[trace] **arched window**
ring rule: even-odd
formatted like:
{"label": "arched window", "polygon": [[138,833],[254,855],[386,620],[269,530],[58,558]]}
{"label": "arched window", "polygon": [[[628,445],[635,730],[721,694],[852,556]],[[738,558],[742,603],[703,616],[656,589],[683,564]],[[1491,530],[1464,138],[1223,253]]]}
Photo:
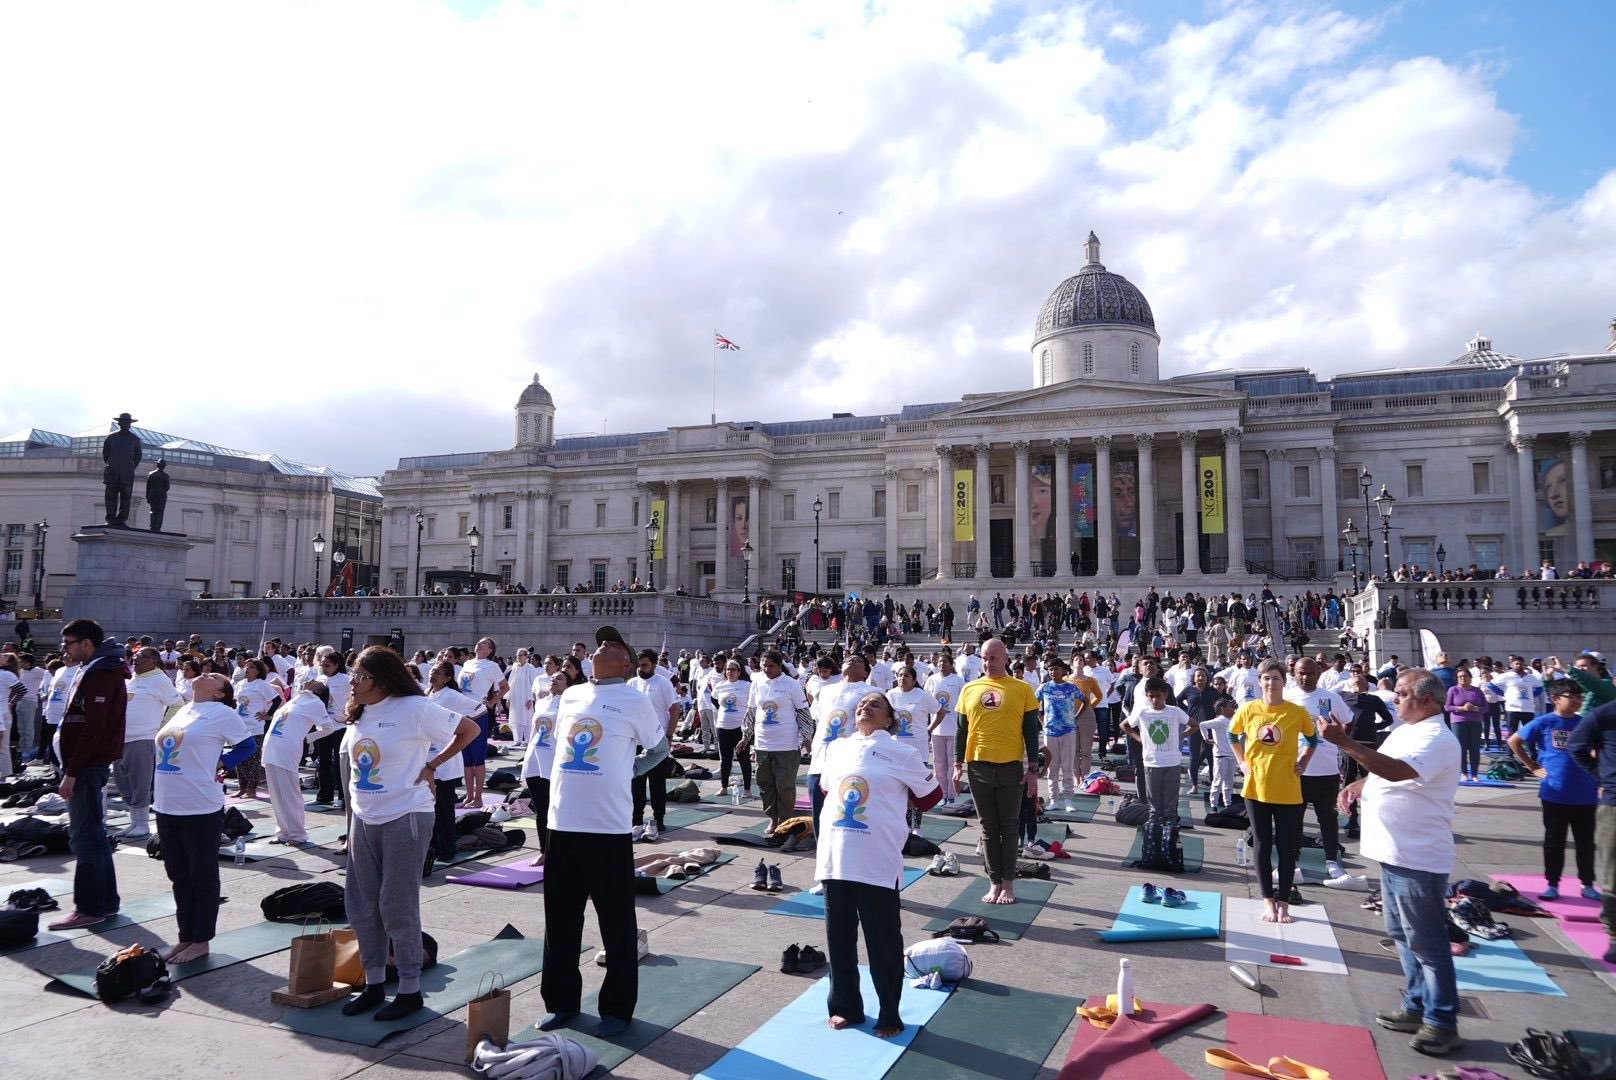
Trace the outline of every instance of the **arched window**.
{"label": "arched window", "polygon": [[1083,375],[1092,376],[1095,370],[1094,349],[1092,342],[1084,342],[1082,351],[1083,363]]}
{"label": "arched window", "polygon": [[1136,341],[1129,344],[1129,360],[1130,374],[1136,376],[1140,374],[1141,368],[1141,352],[1139,343]]}
{"label": "arched window", "polygon": [[1045,384],[1053,381],[1053,368],[1050,350],[1046,348],[1042,351],[1041,360],[1041,382]]}

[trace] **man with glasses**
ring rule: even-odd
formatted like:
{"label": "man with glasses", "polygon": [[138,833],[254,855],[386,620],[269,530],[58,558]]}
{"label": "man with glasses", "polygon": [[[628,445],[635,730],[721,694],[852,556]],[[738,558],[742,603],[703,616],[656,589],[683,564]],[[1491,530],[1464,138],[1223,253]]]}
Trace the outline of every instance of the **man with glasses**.
{"label": "man with glasses", "polygon": [[74,885],[74,909],[71,914],[50,924],[52,930],[74,929],[98,925],[118,913],[120,905],[112,849],[105,827],[103,793],[112,763],[121,759],[123,753],[127,696],[123,649],[114,641],[106,641],[100,624],[80,618],[63,626],[61,642],[64,657],[81,667],[70,688],[61,726],[62,779],[58,793],[69,802],[70,849],[76,858]]}

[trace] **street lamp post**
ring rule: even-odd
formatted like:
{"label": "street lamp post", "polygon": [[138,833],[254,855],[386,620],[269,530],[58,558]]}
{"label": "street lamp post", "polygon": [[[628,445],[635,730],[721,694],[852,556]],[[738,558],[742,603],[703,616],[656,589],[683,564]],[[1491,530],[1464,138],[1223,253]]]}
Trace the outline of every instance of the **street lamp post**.
{"label": "street lamp post", "polygon": [[820,575],[820,517],[823,506],[822,499],[816,495],[813,505],[815,531],[814,536],[815,566],[815,597],[819,594],[821,586]]}
{"label": "street lamp post", "polygon": [[653,592],[655,588],[654,569],[654,563],[656,544],[660,534],[660,529],[654,514],[646,527],[647,543],[647,559],[646,563],[648,578],[648,586]]}
{"label": "street lamp post", "polygon": [[1447,554],[1443,545],[1440,542],[1436,552],[1439,565],[1439,578],[1445,577],[1445,559]]}
{"label": "street lamp post", "polygon": [[425,518],[424,513],[418,510],[415,516],[415,521],[417,528],[415,559],[414,594],[418,596],[422,594],[421,563],[422,540],[424,531]]}
{"label": "street lamp post", "polygon": [[314,582],[315,586],[314,595],[319,596],[323,595],[324,590],[321,584],[323,565],[323,555],[326,543],[325,538],[318,531],[312,539],[312,543],[314,551]]}
{"label": "street lamp post", "polygon": [[[1370,508],[1370,494],[1373,476],[1365,465],[1361,470],[1358,480],[1364,506],[1364,530],[1370,530],[1372,519]],[[1365,578],[1372,575],[1372,537],[1365,537]]]}
{"label": "street lamp post", "polygon": [[1353,592],[1357,593],[1360,589],[1358,569],[1359,535],[1358,528],[1350,516],[1342,533],[1347,549],[1350,553],[1352,574],[1352,583]]}
{"label": "street lamp post", "polygon": [[743,602],[750,604],[750,571],[754,550],[749,538],[744,544],[742,549],[743,559]]}
{"label": "street lamp post", "polygon": [[1385,484],[1374,500],[1380,515],[1383,541],[1383,557],[1385,580],[1390,582],[1393,576],[1391,568],[1389,538],[1391,527],[1391,519],[1396,498],[1390,494]]}
{"label": "street lamp post", "polygon": [[34,607],[37,613],[43,614],[43,589],[44,565],[46,550],[46,540],[49,526],[47,520],[41,520],[36,526],[36,532],[38,541],[35,574]]}
{"label": "street lamp post", "polygon": [[[468,532],[466,537],[470,548],[470,562],[472,575],[476,575],[477,561],[481,539],[481,535],[477,526],[473,525]],[[477,590],[475,580],[473,586],[473,591]]]}

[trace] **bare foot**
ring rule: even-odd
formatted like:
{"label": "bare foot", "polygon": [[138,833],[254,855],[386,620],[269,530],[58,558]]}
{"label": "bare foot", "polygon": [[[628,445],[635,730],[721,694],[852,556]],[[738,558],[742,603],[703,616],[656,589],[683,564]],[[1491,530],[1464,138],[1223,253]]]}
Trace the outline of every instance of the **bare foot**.
{"label": "bare foot", "polygon": [[178,955],[190,947],[191,943],[182,941],[178,943],[172,948],[163,954],[163,958],[165,962],[173,963]]}
{"label": "bare foot", "polygon": [[851,1026],[849,1020],[843,1017],[837,1016],[830,1016],[828,1023],[833,1030],[841,1030]]}
{"label": "bare foot", "polygon": [[1284,924],[1289,924],[1294,921],[1288,912],[1288,903],[1279,902],[1275,904],[1275,911],[1277,918],[1277,922]]}
{"label": "bare foot", "polygon": [[1279,921],[1276,902],[1271,899],[1265,899],[1262,917],[1262,921],[1269,923],[1275,923]]}
{"label": "bare foot", "polygon": [[877,1026],[874,1030],[874,1034],[879,1038],[885,1039],[895,1037],[900,1035],[904,1032],[904,1027],[901,1023],[893,1026]]}
{"label": "bare foot", "polygon": [[205,942],[189,944],[186,948],[175,953],[171,960],[172,963],[180,964],[201,959],[207,956],[209,952],[209,945]]}
{"label": "bare foot", "polygon": [[1002,905],[1009,905],[1017,902],[1012,886],[1007,882],[1001,888],[998,901],[997,902]]}
{"label": "bare foot", "polygon": [[530,861],[529,865],[535,867],[543,866],[545,861],[545,855],[541,853],[536,857]]}

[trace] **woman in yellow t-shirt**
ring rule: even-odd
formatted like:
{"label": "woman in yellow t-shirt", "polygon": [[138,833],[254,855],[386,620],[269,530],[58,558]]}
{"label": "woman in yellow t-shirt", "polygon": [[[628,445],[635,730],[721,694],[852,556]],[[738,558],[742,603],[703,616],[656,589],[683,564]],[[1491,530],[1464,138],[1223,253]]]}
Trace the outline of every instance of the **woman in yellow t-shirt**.
{"label": "woman in yellow t-shirt", "polygon": [[[1230,741],[1238,763],[1246,777],[1242,791],[1256,838],[1256,867],[1265,907],[1264,922],[1291,923],[1288,910],[1294,871],[1301,844],[1304,807],[1300,777],[1317,744],[1314,721],[1305,708],[1283,699],[1287,672],[1283,662],[1268,659],[1259,669],[1260,698],[1240,706],[1230,725]],[[1272,873],[1275,834],[1279,841],[1277,891]]]}

